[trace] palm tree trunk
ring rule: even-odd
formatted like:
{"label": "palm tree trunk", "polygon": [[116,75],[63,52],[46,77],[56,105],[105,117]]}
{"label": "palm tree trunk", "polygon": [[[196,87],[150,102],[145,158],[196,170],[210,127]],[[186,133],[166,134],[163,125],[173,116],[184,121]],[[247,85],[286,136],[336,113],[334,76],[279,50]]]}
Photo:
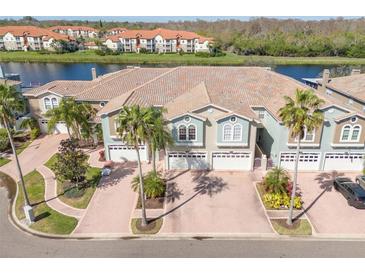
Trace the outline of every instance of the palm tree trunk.
{"label": "palm tree trunk", "polygon": [[152,143],[151,147],[152,151],[152,158],[153,172],[156,173],[156,149],[154,145]]}
{"label": "palm tree trunk", "polygon": [[71,135],[69,126],[68,126],[66,122],[66,127],[69,138],[70,139],[71,139]]}
{"label": "palm tree trunk", "polygon": [[293,215],[294,203],[295,193],[296,195],[297,181],[298,169],[300,150],[300,143],[302,135],[300,134],[298,137],[296,155],[295,167],[294,172],[294,177],[292,189],[290,205],[289,212],[288,221],[287,219],[287,224],[291,226],[293,223]]}
{"label": "palm tree trunk", "polygon": [[144,186],[143,179],[143,175],[142,170],[140,157],[138,144],[134,146],[137,154],[138,167],[139,171],[139,176],[140,188],[139,186],[140,191],[140,195],[142,211],[142,226],[147,226],[147,222],[145,206]]}
{"label": "palm tree trunk", "polygon": [[4,120],[4,125],[7,131],[13,154],[15,158],[16,163],[18,172],[18,176],[19,176],[23,192],[25,202],[25,206],[30,206],[30,203],[29,198],[27,193],[23,176],[21,168],[16,151],[14,143],[12,137],[7,120],[6,119],[2,119]]}

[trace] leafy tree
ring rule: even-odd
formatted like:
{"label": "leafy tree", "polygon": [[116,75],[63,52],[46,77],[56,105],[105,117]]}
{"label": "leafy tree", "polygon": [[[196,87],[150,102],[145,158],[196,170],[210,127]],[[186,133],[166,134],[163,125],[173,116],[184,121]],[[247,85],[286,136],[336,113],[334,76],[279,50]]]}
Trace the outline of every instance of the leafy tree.
{"label": "leafy tree", "polygon": [[287,96],[284,97],[286,104],[279,111],[279,115],[283,123],[289,130],[292,138],[296,138],[297,142],[293,187],[291,193],[291,201],[289,211],[289,216],[287,221],[288,225],[292,225],[294,200],[296,192],[298,169],[301,139],[304,137],[305,131],[312,132],[322,125],[323,121],[323,114],[319,108],[325,102],[317,96],[312,90],[297,90],[294,99]]}
{"label": "leafy tree", "polygon": [[67,139],[61,141],[58,154],[56,154],[56,161],[53,167],[57,178],[64,182],[68,182],[78,188],[85,182],[85,178],[86,172],[89,167],[87,162],[88,156],[81,150],[77,148],[77,141],[73,139]]}
{"label": "leafy tree", "polygon": [[147,221],[145,207],[144,185],[142,168],[141,164],[139,146],[147,141],[147,136],[151,126],[150,124],[152,112],[147,108],[143,108],[137,105],[129,107],[125,105],[120,112],[118,118],[119,123],[119,127],[117,130],[123,142],[131,146],[133,146],[137,154],[138,167],[139,173],[139,180],[140,186],[139,186],[142,208],[142,226],[147,226]]}
{"label": "leafy tree", "polygon": [[26,189],[22,172],[21,168],[16,151],[10,128],[11,124],[15,123],[15,113],[23,111],[25,106],[23,98],[19,92],[17,92],[14,86],[5,85],[1,84],[0,87],[0,122],[6,129],[11,147],[15,160],[23,192],[26,207],[31,205],[29,199]]}
{"label": "leafy tree", "polygon": [[267,191],[271,193],[278,193],[282,194],[287,193],[287,188],[290,177],[289,173],[284,169],[282,168],[276,167],[272,169],[266,174],[266,175],[263,182]]}

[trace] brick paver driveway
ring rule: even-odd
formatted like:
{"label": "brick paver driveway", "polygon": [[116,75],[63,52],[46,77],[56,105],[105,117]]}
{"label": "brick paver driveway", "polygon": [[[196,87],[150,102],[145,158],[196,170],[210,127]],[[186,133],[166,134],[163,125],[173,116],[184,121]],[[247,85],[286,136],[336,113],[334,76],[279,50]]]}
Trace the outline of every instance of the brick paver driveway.
{"label": "brick paver driveway", "polygon": [[329,172],[323,172],[319,173],[299,173],[299,186],[302,191],[305,204],[305,208],[307,208],[307,214],[315,229],[318,233],[329,234],[365,234],[365,210],[361,210],[348,206],[347,202],[341,193],[334,190],[333,185],[333,178],[337,176],[346,176],[355,179],[357,174],[353,173]]}
{"label": "brick paver driveway", "polygon": [[253,173],[247,172],[217,172],[181,171],[170,175],[171,179],[168,186],[168,200],[165,206],[166,215],[161,233],[266,233],[273,233],[267,220],[252,183],[255,179]]}
{"label": "brick paver driveway", "polygon": [[[67,134],[60,134],[56,135],[45,135],[40,137],[35,140],[18,156],[21,166],[23,174],[25,175],[30,172],[37,168],[46,162],[53,154],[57,152],[60,141],[67,138]],[[15,161],[13,160],[0,168],[0,171],[7,173],[15,179],[18,180],[18,173],[16,167]]]}

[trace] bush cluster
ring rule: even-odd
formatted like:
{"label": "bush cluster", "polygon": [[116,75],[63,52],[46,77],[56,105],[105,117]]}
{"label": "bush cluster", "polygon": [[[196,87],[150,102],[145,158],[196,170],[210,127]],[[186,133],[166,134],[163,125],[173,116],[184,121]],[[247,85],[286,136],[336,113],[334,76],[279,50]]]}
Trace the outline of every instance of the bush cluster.
{"label": "bush cluster", "polygon": [[2,152],[8,149],[10,144],[10,143],[7,132],[5,128],[1,128],[0,131],[0,152]]}
{"label": "bush cluster", "polygon": [[[284,193],[267,193],[263,195],[263,201],[265,205],[271,208],[277,209],[284,208],[289,208],[290,204],[290,197],[288,194]],[[294,208],[299,209],[303,208],[302,207],[302,201],[300,196],[296,196],[294,199]]]}

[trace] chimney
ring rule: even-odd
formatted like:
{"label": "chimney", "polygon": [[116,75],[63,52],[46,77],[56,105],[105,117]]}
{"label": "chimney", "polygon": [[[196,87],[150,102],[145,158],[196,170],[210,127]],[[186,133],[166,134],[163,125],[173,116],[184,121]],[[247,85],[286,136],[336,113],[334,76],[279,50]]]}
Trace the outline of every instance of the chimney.
{"label": "chimney", "polygon": [[95,80],[97,77],[96,73],[96,69],[94,67],[91,69],[92,79],[93,80]]}
{"label": "chimney", "polygon": [[326,91],[326,84],[329,83],[330,79],[330,73],[329,69],[325,69],[323,70],[322,81],[322,85],[317,89],[322,91],[324,91],[322,92]]}
{"label": "chimney", "polygon": [[362,72],[361,71],[360,69],[352,69],[351,73],[351,77],[353,75],[358,75]]}

